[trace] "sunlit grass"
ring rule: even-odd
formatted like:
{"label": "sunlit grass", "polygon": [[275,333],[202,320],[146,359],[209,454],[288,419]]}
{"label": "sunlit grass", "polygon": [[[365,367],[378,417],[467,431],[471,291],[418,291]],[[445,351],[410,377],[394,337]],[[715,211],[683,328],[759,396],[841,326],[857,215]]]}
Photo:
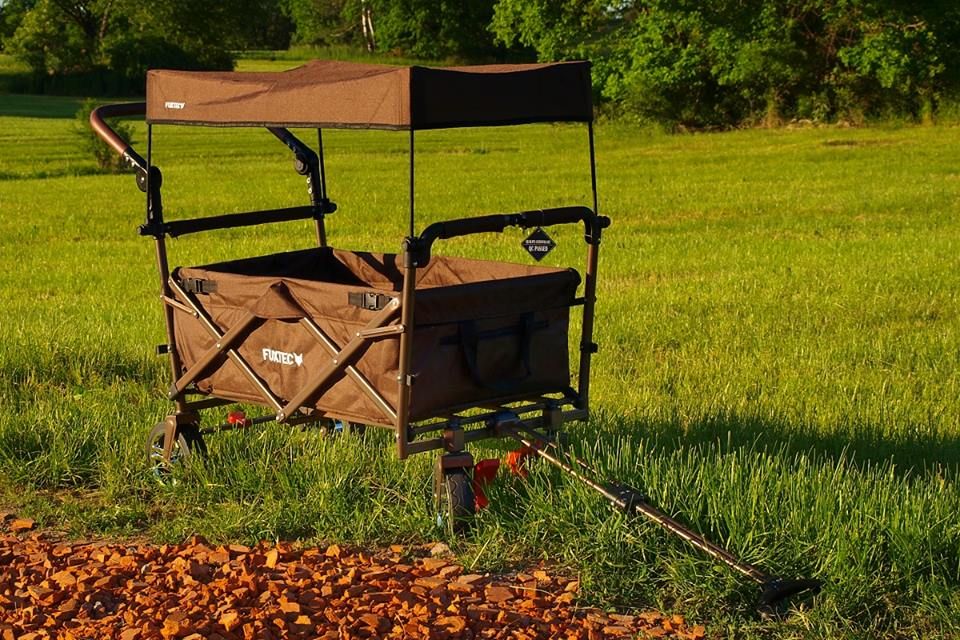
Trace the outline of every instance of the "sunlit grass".
{"label": "sunlit grass", "polygon": [[[960,448],[960,128],[811,129],[669,136],[609,123],[597,130],[601,211],[614,219],[602,249],[592,421],[571,430],[572,448],[611,477],[634,483],[668,511],[772,573],[819,576],[828,584],[816,607],[779,623],[753,617],[754,588],[646,523],[626,521],[584,488],[547,469],[536,469],[528,483],[504,478],[470,538],[455,545],[463,560],[482,570],[544,560],[561,563],[582,575],[585,599],[602,605],[667,607],[711,622],[713,632],[766,637],[952,637],[960,633],[960,494],[956,487]],[[431,455],[398,462],[386,433],[328,441],[314,432],[277,427],[210,438],[208,463],[190,467],[175,487],[158,487],[143,463],[143,438],[168,411],[166,362],[152,354],[163,335],[152,243],[136,235],[144,204],[131,176],[98,175],[73,142],[71,101],[4,96],[0,101],[0,286],[5,314],[0,324],[0,493],[32,514],[79,534],[143,532],[167,541],[198,533],[217,539],[298,538],[372,544],[436,538],[427,507]],[[448,217],[591,202],[585,132],[580,126],[546,126],[425,133],[417,136],[418,227]],[[301,204],[307,194],[286,150],[263,130],[157,128],[153,161],[163,169],[168,218]],[[330,193],[341,209],[328,219],[331,243],[342,248],[397,251],[406,226],[406,134],[388,132],[325,132]],[[183,237],[169,244],[173,264],[189,264],[310,246],[309,223]],[[438,244],[439,252],[524,262],[521,231]],[[551,229],[560,246],[544,262],[583,268],[582,230]],[[477,457],[502,452],[484,446]]]}

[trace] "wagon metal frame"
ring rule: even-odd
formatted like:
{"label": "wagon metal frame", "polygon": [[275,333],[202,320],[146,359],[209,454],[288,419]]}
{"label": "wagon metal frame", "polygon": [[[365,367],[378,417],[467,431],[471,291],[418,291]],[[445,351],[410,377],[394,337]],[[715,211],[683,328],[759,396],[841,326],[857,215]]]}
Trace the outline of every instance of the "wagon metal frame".
{"label": "wagon metal frame", "polygon": [[[499,435],[495,418],[505,410],[522,416],[525,426],[555,431],[564,423],[589,417],[590,361],[598,346],[593,341],[597,267],[602,230],[610,220],[597,214],[596,170],[588,62],[545,65],[508,65],[439,70],[317,61],[292,72],[258,74],[154,71],[148,73],[147,102],[101,106],[90,115],[93,128],[136,172],[137,185],[146,195],[146,220],[139,233],[154,238],[167,338],[157,350],[168,355],[173,383],[167,393],[176,410],[166,420],[163,458],[168,461],[180,433],[193,431],[202,410],[233,403],[235,399],[207,396],[192,400],[196,380],[217,360],[225,357],[233,361],[260,394],[259,403],[271,408],[275,415],[256,418],[254,422],[302,423],[342,417],[308,410],[305,402],[334,375],[347,374],[383,411],[386,420],[377,425],[395,430],[398,458],[436,449],[457,455],[445,465],[473,465],[464,454],[464,444]],[[390,299],[363,330],[346,344],[336,345],[309,317],[300,321],[330,355],[324,372],[287,401],[277,397],[234,346],[258,319],[252,314],[230,328],[218,327],[197,300],[204,283],[179,280],[169,266],[166,239],[206,231],[314,218],[318,247],[328,246],[325,218],[337,208],[327,195],[322,128],[377,128],[409,131],[409,233],[402,243],[403,288],[400,296]],[[410,392],[416,376],[410,361],[417,270],[428,264],[436,241],[474,234],[500,232],[509,227],[534,228],[562,224],[583,224],[587,253],[583,296],[574,302],[584,307],[577,386],[556,399],[540,395],[509,399],[511,404],[497,403],[487,412],[467,416],[461,412],[411,425]],[[578,206],[446,220],[415,233],[415,131],[460,126],[487,126],[549,121],[575,121],[587,124],[593,208]],[[221,126],[264,126],[294,153],[296,171],[306,177],[311,203],[306,206],[166,221],[161,197],[162,173],[151,162],[154,125],[167,123]],[[353,358],[367,343],[387,335],[400,335],[398,373],[399,401],[394,408],[353,366]],[[216,344],[184,373],[174,333],[177,312],[199,319]],[[313,96],[290,95],[305,78],[330,90],[330,77],[346,91],[334,112],[305,116],[282,104]],[[107,125],[105,118],[147,115],[147,159],[138,154]],[[226,101],[242,109],[250,82],[269,88],[277,97],[263,102],[253,114],[235,115],[222,105]],[[354,112],[387,100],[396,100],[401,115],[356,119]],[[316,127],[318,147],[316,152],[288,130],[289,124]],[[445,96],[456,90],[469,92],[480,104],[443,104]],[[228,423],[199,431],[190,437],[236,426]],[[216,95],[216,83],[236,84]],[[387,86],[385,77],[409,86]],[[524,94],[503,97],[503,92],[518,92]],[[489,113],[491,101],[501,107]],[[177,101],[165,99],[176,91]],[[536,90],[523,86],[538,83]]]}
{"label": "wagon metal frame", "polygon": [[[154,239],[167,337],[157,352],[169,355],[172,383],[167,394],[176,409],[149,434],[148,447],[161,467],[191,449],[203,449],[202,435],[272,421],[295,424],[352,419],[344,412],[319,409],[310,402],[336,377],[349,379],[382,414],[367,423],[395,431],[398,458],[430,451],[442,451],[436,469],[435,497],[445,493],[450,523],[457,524],[474,509],[470,473],[475,464],[465,445],[487,438],[508,437],[597,491],[618,509],[642,515],[763,586],[763,604],[772,605],[793,594],[820,590],[816,580],[782,580],[740,560],[651,506],[641,493],[622,484],[599,482],[595,471],[556,448],[556,436],[565,423],[589,419],[591,358],[599,349],[593,338],[599,253],[602,235],[611,220],[599,214],[589,62],[449,68],[404,67],[317,61],[283,73],[149,71],[146,102],[102,106],[90,113],[92,128],[135,170],[137,185],[146,195],[146,219],[139,232]],[[216,282],[170,270],[166,239],[211,230],[314,219],[317,247],[328,248],[325,218],[338,209],[328,196],[323,141],[323,128],[365,128],[406,130],[409,136],[409,227],[396,259],[403,276],[399,296],[369,291],[350,294],[350,303],[369,312],[364,326],[339,343],[308,314],[295,317],[298,326],[313,338],[327,359],[326,364],[295,392],[282,398],[240,353],[240,346],[265,319],[248,310],[228,326],[217,322],[199,298],[216,293]],[[427,416],[412,415],[411,400],[417,374],[412,361],[418,274],[431,262],[436,241],[477,234],[502,232],[509,227],[528,229],[571,224],[583,225],[586,259],[582,294],[565,305],[582,307],[577,386],[518,393],[506,389],[462,406],[451,406]],[[586,125],[593,207],[573,206],[446,220],[416,232],[415,179],[415,131],[445,128],[512,125],[540,122],[578,122]],[[295,171],[306,178],[310,203],[304,206],[167,221],[161,199],[162,173],[151,163],[154,125],[263,126],[293,152]],[[199,412],[237,402],[237,396],[198,388],[198,381],[219,363],[231,361],[272,413],[249,419],[243,417],[201,430]],[[358,368],[357,357],[372,343],[399,337],[395,403]],[[211,345],[187,367],[177,346],[177,323],[186,318],[199,324]],[[146,115],[147,155],[145,159],[111,129],[105,119]],[[290,128],[317,129],[317,151],[290,132]]]}

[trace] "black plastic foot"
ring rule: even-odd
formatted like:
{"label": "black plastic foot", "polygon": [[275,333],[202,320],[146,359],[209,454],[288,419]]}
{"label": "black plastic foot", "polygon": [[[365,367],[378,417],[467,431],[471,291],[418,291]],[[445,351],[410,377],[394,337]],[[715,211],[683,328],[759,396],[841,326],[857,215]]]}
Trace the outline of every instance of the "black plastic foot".
{"label": "black plastic foot", "polygon": [[779,578],[773,578],[762,585],[762,591],[759,602],[760,607],[775,607],[788,598],[801,594],[808,598],[818,594],[823,586],[821,581],[814,579],[803,579],[787,580]]}

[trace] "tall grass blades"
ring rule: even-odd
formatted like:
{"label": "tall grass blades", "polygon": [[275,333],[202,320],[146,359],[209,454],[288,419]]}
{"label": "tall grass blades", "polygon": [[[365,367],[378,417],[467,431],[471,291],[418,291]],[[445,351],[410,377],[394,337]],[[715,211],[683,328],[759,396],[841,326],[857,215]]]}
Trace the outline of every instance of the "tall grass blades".
{"label": "tall grass blades", "polygon": [[[588,489],[546,467],[535,466],[527,482],[505,476],[490,490],[492,501],[467,539],[448,541],[473,570],[508,569],[545,560],[580,574],[586,600],[606,606],[667,608],[705,619],[717,637],[957,637],[960,633],[960,403],[960,129],[945,127],[771,130],[671,137],[611,122],[597,128],[601,212],[614,219],[601,250],[592,420],[571,429],[571,450],[610,476],[634,485],[667,511],[744,558],[783,576],[814,575],[827,583],[815,606],[780,620],[758,620],[752,610],[757,590],[648,523],[615,513]],[[136,532],[171,541],[197,532],[217,541],[293,538],[374,545],[437,538],[429,506],[431,455],[397,462],[388,433],[328,439],[309,429],[271,427],[210,437],[208,459],[185,465],[172,485],[158,485],[143,462],[145,434],[168,412],[166,362],[152,354],[163,333],[153,247],[135,233],[145,205],[131,175],[103,175],[69,143],[77,101],[6,96],[0,98],[0,396],[0,500],[76,534]],[[418,229],[442,218],[591,202],[586,133],[582,127],[538,125],[518,128],[425,132],[417,137]],[[167,218],[303,204],[308,196],[287,152],[266,131],[157,127],[153,160],[163,171]],[[329,190],[340,209],[328,218],[330,241],[341,248],[396,252],[405,230],[407,137],[389,132],[325,131]],[[173,265],[193,264],[311,246],[313,234],[307,222],[178,238],[168,245]],[[522,230],[437,244],[441,253],[523,262]],[[543,262],[583,268],[582,228],[550,229],[559,246]],[[478,458],[503,454],[506,445],[489,442],[474,451]]]}

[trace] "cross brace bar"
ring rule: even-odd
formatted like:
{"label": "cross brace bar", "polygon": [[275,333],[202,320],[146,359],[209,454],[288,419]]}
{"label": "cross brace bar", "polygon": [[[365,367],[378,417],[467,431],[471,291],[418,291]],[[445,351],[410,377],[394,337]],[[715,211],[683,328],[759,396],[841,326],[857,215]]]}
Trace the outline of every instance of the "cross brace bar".
{"label": "cross brace bar", "polygon": [[[267,387],[263,381],[255,374],[249,365],[235,349],[229,346],[224,349],[227,357],[240,369],[243,374],[274,409],[279,411],[281,407],[279,400]],[[194,298],[183,289],[175,279],[171,277],[168,281],[169,286],[186,302],[209,333],[218,343],[222,343],[225,334],[221,332],[206,313],[202,306],[198,304]]]}
{"label": "cross brace bar", "polygon": [[362,335],[363,331],[383,327],[393,319],[400,309],[400,299],[393,299],[386,307],[375,315],[366,326],[351,339],[328,364],[283,407],[278,407],[277,422],[285,422],[297,411],[322,387],[331,380],[335,374],[345,369],[353,358],[368,339]]}

